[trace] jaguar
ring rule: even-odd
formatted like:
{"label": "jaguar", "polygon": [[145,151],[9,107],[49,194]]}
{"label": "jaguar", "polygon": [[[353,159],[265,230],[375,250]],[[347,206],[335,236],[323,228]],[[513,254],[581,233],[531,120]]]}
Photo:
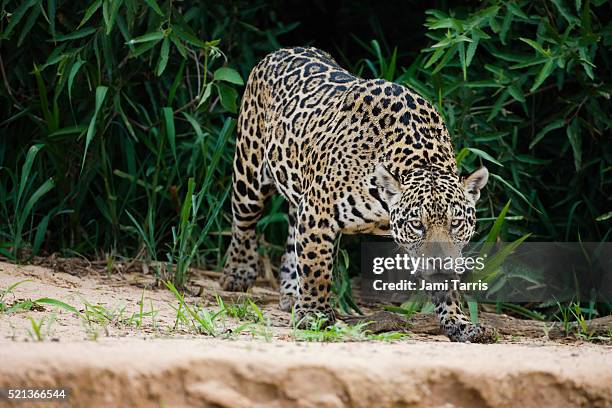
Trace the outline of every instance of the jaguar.
{"label": "jaguar", "polygon": [[[245,291],[252,286],[258,274],[259,258],[256,225],[263,213],[266,199],[277,192],[288,201],[288,237],[280,268],[280,308],[288,311],[293,309],[295,318],[302,326],[311,316],[324,316],[327,324],[334,324],[336,317],[330,302],[335,241],[340,234],[362,233],[391,236],[398,245],[410,251],[425,253],[434,246],[456,256],[475,231],[475,205],[488,179],[488,171],[484,166],[464,178],[459,174],[449,133],[439,113],[427,100],[407,87],[380,79],[369,80],[356,77],[343,68],[326,52],[310,47],[279,49],[270,54],[255,66],[248,78],[239,113],[233,169],[232,202],[232,235],[220,284],[225,291]],[[462,311],[459,293],[452,291],[431,293],[441,330],[453,341],[488,342],[492,340],[491,330],[471,322]]]}

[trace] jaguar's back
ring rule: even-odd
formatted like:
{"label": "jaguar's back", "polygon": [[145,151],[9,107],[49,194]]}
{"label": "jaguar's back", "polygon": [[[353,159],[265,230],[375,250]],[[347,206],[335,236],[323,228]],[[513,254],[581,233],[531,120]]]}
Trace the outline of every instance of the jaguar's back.
{"label": "jaguar's back", "polygon": [[312,48],[294,48],[281,50],[271,54],[259,63],[250,76],[242,105],[240,127],[245,131],[238,135],[253,133],[248,128],[255,117],[258,124],[260,140],[267,146],[266,157],[257,158],[267,160],[277,185],[285,186],[285,180],[295,180],[293,189],[285,188],[280,192],[295,203],[305,186],[310,185],[317,169],[329,165],[330,155],[334,166],[341,168],[358,168],[369,171],[378,163],[384,163],[390,172],[404,178],[414,167],[433,166],[456,172],[453,149],[447,132],[438,114],[428,102],[405,87],[382,80],[365,80],[354,76],[342,68],[325,52]]}

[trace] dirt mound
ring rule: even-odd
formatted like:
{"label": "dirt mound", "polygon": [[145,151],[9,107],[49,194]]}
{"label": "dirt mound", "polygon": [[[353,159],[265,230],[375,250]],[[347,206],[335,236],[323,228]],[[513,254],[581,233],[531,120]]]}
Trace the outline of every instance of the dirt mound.
{"label": "dirt mound", "polygon": [[277,406],[326,407],[353,406],[357,407],[440,406],[474,407],[485,406],[511,407],[574,406],[592,407],[612,405],[612,354],[609,349],[592,346],[532,346],[511,344],[477,345],[443,343],[363,344],[301,344],[274,342],[226,341],[211,339],[174,339],[168,340],[106,339],[99,342],[22,344],[18,343],[5,344],[0,351],[0,387],[69,387],[72,391],[69,401],[74,406],[176,406],[271,407]]}
{"label": "dirt mound", "polygon": [[[198,334],[177,322],[177,299],[167,290],[142,289],[151,283],[151,279],[140,275],[107,276],[94,273],[81,277],[36,266],[20,267],[0,262],[0,290],[26,279],[2,300],[8,308],[29,299],[48,298],[56,299],[75,307],[81,316],[45,301],[30,309],[8,314],[0,312],[0,389],[68,387],[71,391],[67,406],[120,406],[325,407],[394,407],[563,406],[612,407],[612,347],[588,343],[560,344],[545,339],[543,332],[538,339],[503,336],[498,344],[486,345],[449,343],[442,335],[414,335],[389,342],[374,341],[366,336],[359,342],[316,343],[296,342],[296,335],[288,328],[289,314],[278,311],[275,291],[256,287],[253,295],[266,318],[266,325],[239,331],[241,323],[230,319],[219,322],[211,335]],[[214,294],[220,290],[215,282],[201,275],[195,282],[202,289],[199,296],[187,296],[186,304],[197,304],[212,311],[219,306]],[[236,301],[234,294],[222,294],[226,302]],[[10,404],[0,398],[0,406]],[[14,406],[29,406],[21,401]],[[31,406],[45,406],[37,402]]]}

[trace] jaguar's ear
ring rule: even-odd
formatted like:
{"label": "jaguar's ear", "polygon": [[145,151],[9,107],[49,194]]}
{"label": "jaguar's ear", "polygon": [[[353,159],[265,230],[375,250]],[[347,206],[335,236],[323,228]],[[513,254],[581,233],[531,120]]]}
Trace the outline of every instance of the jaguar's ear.
{"label": "jaguar's ear", "polygon": [[375,170],[375,179],[376,184],[383,193],[384,194],[382,198],[388,203],[390,203],[398,199],[401,194],[401,184],[382,164],[378,164]]}
{"label": "jaguar's ear", "polygon": [[486,167],[482,167],[477,170],[465,178],[464,178],[463,182],[464,188],[466,192],[472,199],[474,203],[479,199],[480,195],[480,191],[486,184],[488,180],[489,173]]}

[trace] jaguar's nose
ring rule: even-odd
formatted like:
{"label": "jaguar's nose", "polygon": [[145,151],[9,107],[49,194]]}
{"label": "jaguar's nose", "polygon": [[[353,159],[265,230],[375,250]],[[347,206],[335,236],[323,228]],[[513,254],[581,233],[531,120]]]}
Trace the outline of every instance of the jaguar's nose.
{"label": "jaguar's nose", "polygon": [[448,233],[440,228],[434,228],[429,233],[426,241],[423,245],[423,255],[427,259],[426,264],[429,270],[435,272],[441,272],[448,273],[452,272],[452,262],[445,262],[450,258],[454,259],[460,256],[459,252]]}

